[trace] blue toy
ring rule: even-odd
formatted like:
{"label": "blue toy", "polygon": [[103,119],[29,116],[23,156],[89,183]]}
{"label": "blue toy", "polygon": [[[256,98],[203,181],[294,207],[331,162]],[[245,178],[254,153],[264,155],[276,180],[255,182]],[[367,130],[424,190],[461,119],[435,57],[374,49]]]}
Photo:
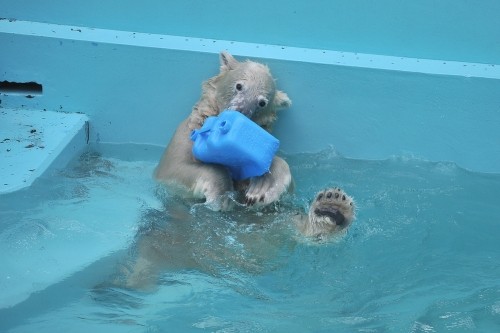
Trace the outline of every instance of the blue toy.
{"label": "blue toy", "polygon": [[279,146],[279,140],[274,137],[258,125],[241,113],[233,110],[225,110],[217,116],[208,117],[200,129],[191,131],[191,140],[194,142],[192,151],[194,156],[199,160],[208,163],[222,164],[228,168],[234,180],[240,180],[262,175],[268,172],[273,158]]}

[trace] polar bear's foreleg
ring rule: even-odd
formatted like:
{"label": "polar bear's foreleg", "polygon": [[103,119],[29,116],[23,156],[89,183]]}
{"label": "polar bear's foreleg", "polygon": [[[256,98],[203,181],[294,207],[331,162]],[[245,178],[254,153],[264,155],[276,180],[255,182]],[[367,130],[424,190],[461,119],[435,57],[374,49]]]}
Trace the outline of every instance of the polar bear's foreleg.
{"label": "polar bear's foreleg", "polygon": [[250,206],[254,205],[258,206],[267,205],[279,200],[282,195],[287,191],[293,189],[293,182],[289,166],[282,158],[275,156],[273,159],[269,172],[261,176],[251,178],[250,182],[245,194],[245,203]]}
{"label": "polar bear's foreleg", "polygon": [[176,168],[171,170],[166,176],[159,179],[159,180],[175,189],[182,189],[187,190],[189,196],[196,198],[205,198],[208,205],[214,210],[227,210],[231,209],[231,201],[226,193],[233,191],[233,183],[228,171],[223,167],[217,165],[203,164],[195,161],[190,163],[177,163]]}
{"label": "polar bear's foreleg", "polygon": [[200,198],[205,198],[210,207],[215,210],[227,210],[231,208],[232,202],[225,194],[229,191],[233,191],[233,182],[227,169],[219,165],[202,163],[196,160],[192,154],[192,146],[189,136],[189,131],[186,120],[179,127],[162,157],[155,171],[155,176],[156,180],[173,188],[186,190],[188,195]]}

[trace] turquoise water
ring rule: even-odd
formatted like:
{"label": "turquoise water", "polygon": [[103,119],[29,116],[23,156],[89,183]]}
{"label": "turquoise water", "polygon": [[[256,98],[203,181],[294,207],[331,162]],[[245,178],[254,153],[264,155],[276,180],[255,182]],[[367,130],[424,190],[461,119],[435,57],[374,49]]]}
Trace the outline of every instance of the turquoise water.
{"label": "turquoise water", "polygon": [[[102,154],[86,153],[65,170],[47,175],[29,189],[0,197],[0,258],[3,268],[0,272],[0,331],[13,332],[101,331],[112,332],[471,332],[497,332],[500,328],[500,210],[497,200],[500,189],[500,175],[472,173],[449,163],[426,162],[410,157],[397,157],[382,161],[351,160],[338,156],[332,149],[319,153],[286,156],[296,180],[296,193],[274,212],[245,212],[241,210],[226,214],[211,212],[201,205],[190,207],[175,200],[155,185],[150,176],[161,151],[147,146],[104,146],[96,147]],[[340,186],[355,198],[358,208],[356,220],[345,237],[322,245],[306,242],[295,234],[288,217],[293,210],[305,209],[316,192],[326,186]],[[170,262],[159,262],[160,274],[151,288],[134,290],[119,284],[124,269],[137,253],[137,242],[156,230],[168,231],[171,242],[160,243],[156,249],[171,253]]]}

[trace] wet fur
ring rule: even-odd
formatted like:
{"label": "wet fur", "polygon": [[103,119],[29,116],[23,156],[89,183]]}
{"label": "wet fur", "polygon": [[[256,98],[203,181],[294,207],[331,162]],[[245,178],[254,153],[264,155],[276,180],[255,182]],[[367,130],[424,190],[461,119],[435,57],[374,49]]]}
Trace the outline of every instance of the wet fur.
{"label": "wet fur", "polygon": [[214,210],[231,210],[233,203],[225,195],[229,192],[237,190],[244,194],[244,202],[248,205],[267,205],[278,200],[284,192],[290,189],[293,183],[288,164],[284,160],[277,156],[273,158],[269,173],[241,182],[233,182],[227,169],[220,165],[202,163],[194,158],[192,154],[192,143],[190,139],[191,130],[201,127],[207,117],[217,115],[227,108],[234,109],[243,113],[266,130],[271,131],[273,124],[277,117],[277,110],[291,106],[291,101],[285,93],[276,89],[274,81],[267,66],[251,61],[239,62],[226,52],[221,52],[220,57],[221,68],[218,75],[207,80],[202,86],[202,95],[200,99],[195,105],[189,117],[180,124],[165,151],[155,171],[154,176],[159,182],[181,191],[190,196],[197,198],[205,198]]}
{"label": "wet fur", "polygon": [[[286,204],[259,212],[243,208],[224,215],[207,210],[204,205],[190,208],[188,204],[173,200],[168,200],[170,206],[163,211],[151,210],[144,217],[145,223],[138,234],[133,258],[122,269],[122,279],[118,284],[129,288],[146,290],[155,288],[162,271],[173,270],[196,269],[216,276],[222,274],[230,267],[230,271],[237,270],[256,275],[269,268],[269,262],[276,264],[276,256],[286,259],[287,255],[278,256],[279,251],[289,253],[297,243],[297,238],[293,234],[295,229],[301,241],[324,242],[337,235],[342,235],[355,219],[355,206],[352,198],[338,188],[331,188],[318,192],[307,213]],[[337,212],[325,215],[321,211]]]}
{"label": "wet fur", "polygon": [[314,200],[311,205],[307,216],[301,215],[297,222],[297,229],[306,237],[321,239],[327,239],[332,235],[341,233],[346,230],[355,219],[355,204],[352,198],[339,188],[330,188],[317,193]]}

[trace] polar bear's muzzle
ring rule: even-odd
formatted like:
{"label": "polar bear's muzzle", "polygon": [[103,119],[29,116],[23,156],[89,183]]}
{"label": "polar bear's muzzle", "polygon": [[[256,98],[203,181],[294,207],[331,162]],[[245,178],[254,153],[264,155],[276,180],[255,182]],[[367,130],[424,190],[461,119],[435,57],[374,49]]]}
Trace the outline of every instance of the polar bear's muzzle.
{"label": "polar bear's muzzle", "polygon": [[259,111],[265,108],[269,102],[267,97],[260,95],[254,101],[249,101],[243,94],[239,94],[233,98],[230,102],[226,109],[238,111],[243,114],[249,118],[251,118]]}
{"label": "polar bear's muzzle", "polygon": [[225,109],[233,110],[237,111],[243,114],[249,118],[253,118],[252,117],[256,112],[257,111],[256,108],[247,106],[242,103],[232,103]]}

